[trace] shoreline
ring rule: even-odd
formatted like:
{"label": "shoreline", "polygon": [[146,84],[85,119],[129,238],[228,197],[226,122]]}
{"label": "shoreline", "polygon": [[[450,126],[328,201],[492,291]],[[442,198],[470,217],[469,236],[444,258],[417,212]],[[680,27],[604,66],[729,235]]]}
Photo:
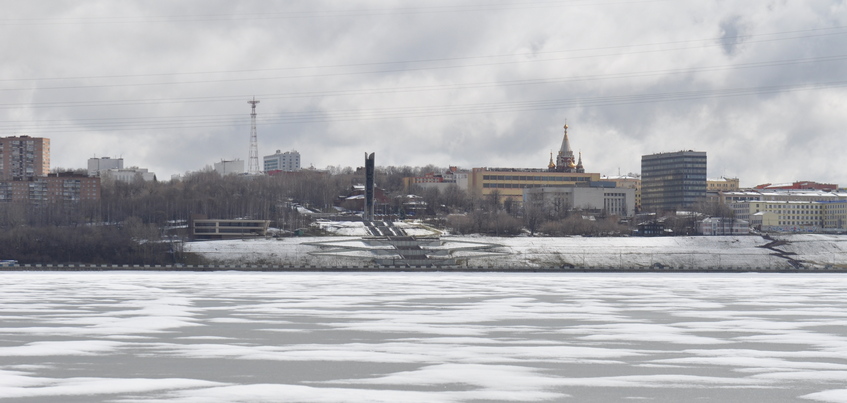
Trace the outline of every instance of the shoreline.
{"label": "shoreline", "polygon": [[847,267],[804,267],[800,268],[772,267],[751,268],[747,267],[715,267],[711,268],[693,267],[507,267],[465,266],[461,267],[411,266],[407,267],[393,266],[386,267],[374,266],[306,266],[241,265],[92,265],[32,264],[0,267],[0,272],[129,272],[133,271],[144,272],[190,272],[194,273],[235,271],[240,272],[300,272],[347,273],[356,272],[379,273],[424,272],[461,273],[640,273],[847,273]]}

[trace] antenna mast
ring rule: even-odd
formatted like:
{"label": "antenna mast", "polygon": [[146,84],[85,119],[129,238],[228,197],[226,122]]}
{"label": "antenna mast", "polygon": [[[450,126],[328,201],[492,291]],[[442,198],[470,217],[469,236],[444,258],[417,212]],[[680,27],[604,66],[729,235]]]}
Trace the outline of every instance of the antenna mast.
{"label": "antenna mast", "polygon": [[257,134],[256,121],[256,106],[260,101],[254,98],[247,102],[252,105],[251,122],[251,126],[250,143],[248,165],[248,174],[258,174],[259,170],[258,159]]}

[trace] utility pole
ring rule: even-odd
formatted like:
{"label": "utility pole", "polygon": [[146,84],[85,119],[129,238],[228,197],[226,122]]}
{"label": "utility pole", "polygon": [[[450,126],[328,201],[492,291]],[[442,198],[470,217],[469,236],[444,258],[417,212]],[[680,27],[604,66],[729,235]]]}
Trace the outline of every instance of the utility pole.
{"label": "utility pole", "polygon": [[251,122],[251,126],[250,143],[248,163],[248,174],[259,174],[258,153],[257,141],[256,112],[256,106],[260,101],[254,98],[247,102],[252,105]]}

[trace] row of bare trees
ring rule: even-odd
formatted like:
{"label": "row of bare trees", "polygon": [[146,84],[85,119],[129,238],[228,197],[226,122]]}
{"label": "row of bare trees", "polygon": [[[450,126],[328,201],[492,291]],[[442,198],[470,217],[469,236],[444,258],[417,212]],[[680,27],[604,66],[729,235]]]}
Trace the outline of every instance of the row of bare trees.
{"label": "row of bare trees", "polygon": [[[327,171],[319,172],[310,170],[274,176],[221,176],[212,170],[187,174],[183,179],[165,182],[102,182],[100,202],[68,202],[45,205],[18,203],[0,203],[0,228],[5,237],[0,240],[6,247],[0,249],[0,258],[41,256],[48,260],[124,261],[138,259],[138,253],[150,254],[149,261],[168,259],[166,247],[153,247],[153,242],[161,239],[162,229],[175,222],[184,222],[198,215],[223,219],[242,218],[271,220],[278,227],[307,225],[291,206],[295,203],[321,211],[332,211],[333,204],[339,196],[347,194],[352,185],[364,183],[364,174],[351,168],[331,167]],[[617,218],[565,209],[549,212],[543,207],[525,206],[495,193],[485,196],[473,194],[457,187],[404,189],[403,178],[443,170],[433,166],[420,167],[377,167],[377,183],[391,198],[410,192],[422,197],[427,207],[424,216],[440,218],[439,222],[453,232],[463,234],[476,233],[504,236],[516,235],[526,231],[554,236],[573,235],[609,235],[627,233],[631,229],[619,224]],[[38,250],[38,244],[65,249],[89,249],[78,256],[66,251],[65,256],[42,252],[14,252]],[[728,214],[724,206],[704,204],[701,209],[714,216]],[[121,248],[114,243],[119,241],[135,244]],[[66,247],[58,247],[62,237],[67,237]],[[40,228],[65,229],[44,232]]]}

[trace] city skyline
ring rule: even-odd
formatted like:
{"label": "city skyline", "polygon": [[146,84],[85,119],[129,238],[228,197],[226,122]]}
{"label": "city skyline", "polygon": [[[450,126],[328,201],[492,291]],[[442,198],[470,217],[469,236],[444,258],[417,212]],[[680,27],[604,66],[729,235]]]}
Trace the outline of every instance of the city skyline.
{"label": "city skyline", "polygon": [[0,70],[0,136],[50,137],[53,168],[80,168],[92,156],[120,156],[157,174],[161,179],[202,168],[222,158],[248,160],[251,98],[257,99],[258,155],[269,155],[278,149],[300,151],[303,167],[360,166],[362,151],[377,152],[380,165],[544,168],[561,141],[562,126],[567,122],[573,151],[582,153],[588,171],[608,175],[639,171],[641,155],[684,150],[705,151],[709,156],[709,177],[739,177],[744,186],[802,180],[844,184],[847,180],[837,150],[847,147],[847,88],[842,76],[847,69],[847,5],[840,1],[754,2],[577,1],[473,3],[469,1],[431,2],[415,6],[395,1],[182,2],[88,1],[4,4],[2,51],[15,57]]}

